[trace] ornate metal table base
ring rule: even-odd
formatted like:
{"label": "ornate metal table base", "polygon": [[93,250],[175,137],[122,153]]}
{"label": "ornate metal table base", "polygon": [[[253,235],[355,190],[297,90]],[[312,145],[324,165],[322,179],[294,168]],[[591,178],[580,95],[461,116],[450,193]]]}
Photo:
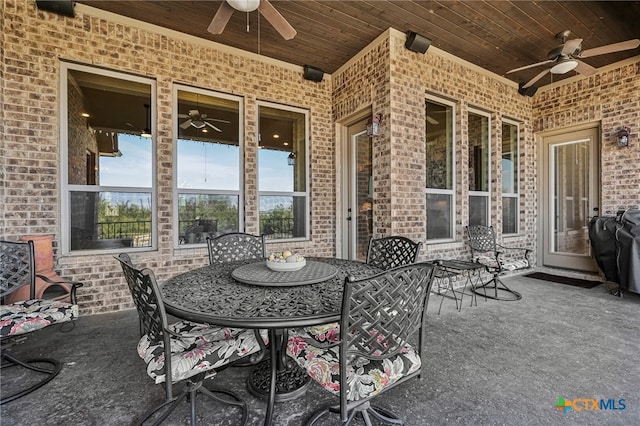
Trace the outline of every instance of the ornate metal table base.
{"label": "ornate metal table base", "polygon": [[[287,363],[291,365],[278,369],[276,379],[276,389],[275,402],[282,402],[291,400],[297,398],[305,393],[311,382],[311,380],[307,373],[294,363]],[[269,397],[269,390],[271,374],[271,360],[267,359],[258,364],[248,378],[246,383],[251,394],[257,397],[265,399]]]}

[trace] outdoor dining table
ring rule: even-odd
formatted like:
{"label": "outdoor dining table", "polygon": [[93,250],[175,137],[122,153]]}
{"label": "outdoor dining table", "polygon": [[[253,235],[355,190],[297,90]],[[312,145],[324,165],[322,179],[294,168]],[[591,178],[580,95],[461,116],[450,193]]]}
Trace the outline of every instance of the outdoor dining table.
{"label": "outdoor dining table", "polygon": [[275,402],[296,398],[305,392],[309,381],[308,375],[293,363],[286,360],[286,329],[324,324],[339,321],[344,283],[346,276],[363,277],[372,275],[382,270],[362,262],[331,258],[307,258],[305,266],[298,271],[276,272],[267,268],[264,261],[248,260],[205,266],[177,275],[165,281],[161,288],[167,312],[179,318],[226,327],[269,330],[270,359],[257,364],[248,380],[248,388],[254,395],[267,397],[267,409],[264,425],[271,425]]}

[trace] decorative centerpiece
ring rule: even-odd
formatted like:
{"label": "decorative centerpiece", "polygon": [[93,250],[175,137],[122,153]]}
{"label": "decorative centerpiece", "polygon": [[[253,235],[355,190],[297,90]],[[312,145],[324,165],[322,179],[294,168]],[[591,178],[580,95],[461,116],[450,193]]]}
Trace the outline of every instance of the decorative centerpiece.
{"label": "decorative centerpiece", "polygon": [[266,262],[266,266],[270,269],[274,271],[296,271],[302,269],[306,265],[306,261],[304,257],[299,254],[295,254],[290,251],[285,251],[281,253],[272,253],[268,258]]}

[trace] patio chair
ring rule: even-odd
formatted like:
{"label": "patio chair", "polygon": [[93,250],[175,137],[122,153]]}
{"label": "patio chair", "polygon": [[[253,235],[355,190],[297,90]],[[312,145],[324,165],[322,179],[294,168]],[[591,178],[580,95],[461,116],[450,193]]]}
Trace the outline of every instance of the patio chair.
{"label": "patio chair", "polygon": [[399,266],[415,263],[422,243],[420,242],[415,242],[408,238],[401,236],[390,236],[376,239],[371,237],[369,243],[366,262],[383,270],[387,270]]}
{"label": "patio chair", "polygon": [[210,265],[240,260],[259,259],[264,259],[266,256],[266,251],[264,235],[258,236],[246,233],[235,232],[220,235],[214,238],[208,237],[206,238],[209,255]]}
{"label": "patio chair", "polygon": [[[339,413],[342,424],[347,425],[359,414],[368,426],[372,417],[383,422],[405,424],[388,410],[372,404],[372,399],[420,374],[422,366],[422,355],[425,348],[423,325],[435,267],[428,262],[398,267],[363,279],[345,278],[340,326],[320,326],[291,331],[287,344],[287,354],[326,390],[339,397],[339,405],[324,407],[313,415],[307,424],[311,425],[329,413]],[[412,344],[417,338],[417,345]]]}
{"label": "patio chair", "polygon": [[[0,306],[0,328],[1,368],[21,367],[33,372],[45,375],[35,383],[31,380],[22,388],[1,397],[0,404],[9,402],[28,394],[41,387],[55,378],[62,369],[62,365],[58,360],[50,358],[36,358],[24,360],[10,353],[9,348],[18,342],[23,335],[52,325],[73,322],[78,316],[78,307],[76,303],[76,289],[82,287],[82,283],[69,281],[55,281],[43,276],[38,276],[49,284],[65,286],[69,288],[70,303],[61,300],[41,299],[36,299],[36,277],[34,244],[32,240],[24,242],[16,242],[0,241],[0,296],[4,304],[5,297],[24,286],[30,286],[30,296],[28,300],[23,300]],[[2,381],[7,382],[6,375]]]}
{"label": "patio chair", "polygon": [[[477,295],[481,288],[484,292],[483,296],[498,300],[518,300],[522,298],[521,294],[505,285],[499,277],[509,271],[513,271],[530,268],[531,264],[528,257],[531,252],[529,248],[509,247],[497,243],[494,230],[492,226],[479,225],[466,226],[466,230],[473,260],[478,263],[483,264],[487,272],[491,274],[492,278],[487,282],[475,287],[474,291]],[[493,294],[487,293],[487,289],[493,289]]]}
{"label": "patio chair", "polygon": [[[169,324],[159,288],[153,273],[150,269],[139,270],[134,267],[129,256],[123,253],[118,256],[145,333],[137,344],[138,353],[147,365],[147,373],[157,384],[164,383],[166,400],[161,404],[147,412],[137,424],[143,424],[154,416],[159,416],[152,424],[157,425],[166,419],[185,398],[190,404],[192,426],[196,421],[196,395],[204,395],[216,401],[240,408],[242,413],[241,424],[247,424],[247,404],[233,392],[225,390],[209,390],[203,386],[204,380],[214,377],[217,371],[244,357],[266,348],[262,338],[252,330],[221,328],[183,320]],[[184,392],[174,397],[172,386],[179,382],[185,382]],[[231,398],[224,398],[215,394],[221,394]]]}

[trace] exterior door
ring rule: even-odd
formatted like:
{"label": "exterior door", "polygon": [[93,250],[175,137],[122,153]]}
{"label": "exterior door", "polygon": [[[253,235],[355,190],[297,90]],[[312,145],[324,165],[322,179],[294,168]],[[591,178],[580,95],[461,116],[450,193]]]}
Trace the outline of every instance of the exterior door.
{"label": "exterior door", "polygon": [[542,197],[542,238],[543,242],[542,263],[546,266],[587,271],[597,271],[597,267],[591,255],[591,248],[588,232],[588,223],[590,215],[599,204],[599,148],[599,129],[596,127],[549,136],[543,139],[543,148],[542,163],[545,193]]}
{"label": "exterior door", "polygon": [[344,176],[346,183],[343,204],[346,208],[345,216],[346,222],[346,235],[344,251],[349,260],[366,260],[367,249],[369,240],[373,232],[373,193],[371,137],[367,135],[366,128],[367,119],[363,119],[349,126],[347,130],[346,163],[346,172]]}

